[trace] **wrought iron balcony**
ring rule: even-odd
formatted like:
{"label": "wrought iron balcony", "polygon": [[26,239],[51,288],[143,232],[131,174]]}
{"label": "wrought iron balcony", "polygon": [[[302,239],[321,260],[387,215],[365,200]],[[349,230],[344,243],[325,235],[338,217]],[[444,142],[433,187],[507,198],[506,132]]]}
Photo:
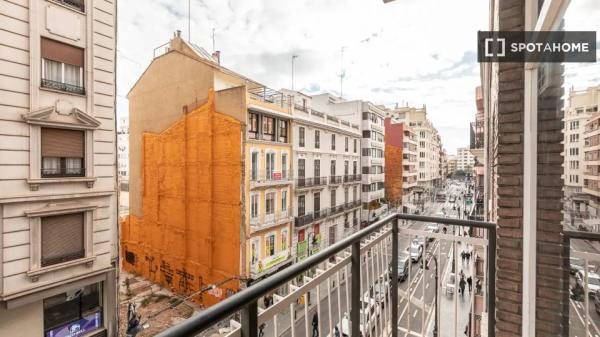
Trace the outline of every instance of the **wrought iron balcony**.
{"label": "wrought iron balcony", "polygon": [[327,185],[327,177],[315,177],[314,176],[313,181],[314,186],[320,186]]}
{"label": "wrought iron balcony", "polygon": [[330,212],[329,208],[324,208],[326,209],[322,209],[314,211],[314,219],[315,221],[320,219],[327,218],[325,217],[329,216]]}
{"label": "wrought iron balcony", "polygon": [[279,171],[271,170],[266,170],[252,171],[252,169],[249,173],[250,181],[253,186],[260,185],[273,185],[288,184],[292,181],[287,170],[277,170]]}
{"label": "wrought iron balcony", "polygon": [[[453,335],[465,325],[458,326],[459,316],[474,327],[477,321],[487,320],[479,328],[487,327],[487,331],[478,331],[482,336],[495,337],[495,315],[477,311],[485,305],[485,312],[495,313],[495,284],[496,274],[495,263],[476,264],[478,269],[470,272],[480,278],[468,298],[471,304],[461,315],[457,312],[441,320],[439,314],[441,305],[452,304],[452,308],[457,308],[458,295],[449,290],[459,288],[458,277],[453,277],[460,261],[457,251],[460,245],[474,247],[474,259],[496,261],[496,227],[493,223],[403,214],[392,214],[359,231],[241,291],[157,335],[161,337],[195,336],[201,333],[208,335],[219,331],[222,336],[233,337],[282,336],[308,336],[314,327],[321,336],[361,336],[365,337],[409,335],[430,336],[432,331],[446,331],[445,335]],[[438,233],[399,226],[401,221],[441,224],[451,230]],[[489,241],[479,238],[456,236],[449,233],[462,227],[477,228],[488,232]],[[262,297],[273,293],[273,303],[265,309],[259,308]],[[423,256],[411,264],[404,261],[417,250]],[[442,269],[452,277],[439,281]],[[408,289],[399,285],[406,277],[410,280]],[[411,327],[409,319],[416,318],[420,324]],[[438,297],[438,292],[445,289],[448,295]],[[274,293],[278,289],[287,289],[285,294]],[[426,284],[434,286],[426,292]],[[448,297],[452,298],[455,303],[448,303]],[[443,247],[451,251],[441,253]]]}
{"label": "wrought iron balcony", "polygon": [[85,177],[85,168],[72,168],[61,167],[57,168],[41,168],[41,178],[50,178],[71,177]]}
{"label": "wrought iron balcony", "polygon": [[41,86],[47,88],[55,90],[64,91],[64,92],[73,93],[81,95],[85,95],[85,88],[80,86],[73,85],[61,82],[54,81],[46,79],[42,79],[41,82]]}
{"label": "wrought iron balcony", "polygon": [[310,214],[306,214],[299,216],[295,217],[295,226],[298,227],[302,227],[306,226],[310,224],[314,221],[314,218],[312,213],[308,213]]}
{"label": "wrought iron balcony", "polygon": [[338,184],[342,183],[342,176],[330,176],[329,179],[329,183],[332,184]]}
{"label": "wrought iron balcony", "polygon": [[296,188],[305,188],[312,187],[313,185],[313,178],[307,178],[303,177],[301,178],[297,178],[296,181]]}

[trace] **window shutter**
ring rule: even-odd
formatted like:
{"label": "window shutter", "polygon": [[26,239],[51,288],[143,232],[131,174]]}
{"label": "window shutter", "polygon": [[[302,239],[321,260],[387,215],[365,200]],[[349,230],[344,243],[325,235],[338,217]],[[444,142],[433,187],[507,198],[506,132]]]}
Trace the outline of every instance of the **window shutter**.
{"label": "window shutter", "polygon": [[66,44],[53,40],[45,38],[41,38],[41,52],[42,58],[49,59],[55,61],[73,65],[83,67],[84,63],[84,51],[83,49]]}
{"label": "window shutter", "polygon": [[42,232],[41,247],[42,255],[41,264],[43,267],[85,257],[84,246],[84,213],[75,213],[55,216],[43,217],[41,221]]}
{"label": "window shutter", "polygon": [[48,128],[41,128],[41,153],[42,157],[47,157],[84,158],[84,131]]}

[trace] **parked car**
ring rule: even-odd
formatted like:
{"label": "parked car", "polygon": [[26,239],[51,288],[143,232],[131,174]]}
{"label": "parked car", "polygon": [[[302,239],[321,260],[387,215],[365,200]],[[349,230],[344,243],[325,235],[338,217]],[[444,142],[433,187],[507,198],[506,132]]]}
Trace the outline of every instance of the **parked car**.
{"label": "parked car", "polygon": [[374,285],[370,287],[370,291],[367,295],[374,299],[381,307],[383,307],[389,292],[389,283],[380,278],[380,279],[376,280]]}
{"label": "parked car", "polygon": [[[593,297],[595,297],[596,293],[596,291],[600,290],[600,275],[594,272],[588,272],[588,279],[587,283],[588,292],[588,296]],[[584,277],[584,271],[582,270],[583,271],[578,271],[576,274],[576,282],[579,282],[580,285],[585,288]]]}
{"label": "parked car", "polygon": [[451,295],[455,293],[455,285],[456,287],[455,281],[456,283],[455,276],[456,278],[455,273],[450,273],[447,280],[445,290],[446,294],[450,294]]}
{"label": "parked car", "polygon": [[[378,324],[381,311],[380,306],[376,305],[376,301],[372,298],[366,295],[361,299],[361,308],[359,312],[360,322],[360,337],[368,337],[375,336],[376,330],[376,325]],[[343,336],[350,336],[350,324],[349,317],[347,313],[345,313],[341,323],[341,330],[338,324],[338,328]]]}
{"label": "parked car", "polygon": [[[431,233],[438,233],[440,232],[440,228],[439,224],[431,223],[430,223],[425,226],[424,231]],[[435,240],[436,239],[432,237],[428,237],[428,241],[430,242]]]}
{"label": "parked car", "polygon": [[[405,281],[408,276],[409,260],[409,256],[408,252],[400,252],[398,258],[398,281],[401,282]],[[391,279],[392,264],[391,266],[391,262],[389,266],[390,277]]]}
{"label": "parked car", "polygon": [[594,297],[594,302],[595,310],[597,314],[600,314],[600,290],[597,290]]}

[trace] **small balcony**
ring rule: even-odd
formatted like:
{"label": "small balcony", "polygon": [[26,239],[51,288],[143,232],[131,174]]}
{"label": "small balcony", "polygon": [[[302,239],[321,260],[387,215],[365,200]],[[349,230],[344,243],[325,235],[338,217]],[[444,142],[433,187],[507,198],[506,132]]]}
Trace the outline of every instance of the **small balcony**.
{"label": "small balcony", "polygon": [[315,210],[313,214],[314,214],[313,219],[314,217],[314,221],[326,218],[330,213],[330,209],[328,208],[324,208],[326,209]]}
{"label": "small balcony", "polygon": [[315,177],[314,176],[313,181],[314,186],[322,186],[327,185],[327,177]]}
{"label": "small balcony", "polygon": [[314,217],[312,213],[307,213],[309,214],[306,214],[298,216],[295,217],[294,223],[296,227],[302,227],[306,226],[310,224],[314,221]]}
{"label": "small balcony", "polygon": [[342,176],[330,176],[329,179],[329,183],[332,184],[341,184],[342,182]]}
{"label": "small balcony", "polygon": [[85,168],[74,168],[61,167],[57,168],[41,168],[41,178],[51,178],[72,177],[85,177]]}
{"label": "small balcony", "polygon": [[45,88],[76,94],[81,95],[85,95],[85,88],[80,86],[73,85],[61,82],[54,81],[46,79],[42,79],[41,82],[41,86]]}
{"label": "small balcony", "polygon": [[[459,255],[464,238],[448,233],[411,229],[399,226],[400,222],[436,223],[445,229],[463,226],[487,231],[486,237],[496,237],[496,227],[493,223],[394,213],[351,235],[251,286],[231,295],[225,300],[158,334],[158,337],[209,335],[219,332],[223,337],[291,336],[311,336],[313,316],[319,336],[334,336],[337,330],[340,336],[442,336],[461,335],[467,324],[479,336],[495,337],[496,325],[495,313],[496,309],[496,263],[479,264],[486,269],[479,273],[473,263],[464,271],[478,278],[471,291],[459,295],[452,290],[459,288],[458,268],[466,268]],[[496,261],[496,242],[481,238],[468,238],[474,253],[473,260],[484,258],[488,261]],[[285,294],[275,294],[271,305],[265,309],[261,308],[263,295],[275,293],[276,289],[286,289]],[[290,310],[296,313],[291,317]]]}
{"label": "small balcony", "polygon": [[285,94],[282,92],[266,87],[256,87],[254,88],[248,88],[248,102],[251,108],[257,108],[270,109],[285,113],[290,113],[292,105],[291,103],[292,101],[290,96]]}
{"label": "small balcony", "polygon": [[296,179],[296,186],[294,186],[298,189],[308,188],[313,186],[313,178],[308,178],[302,177]]}
{"label": "small balcony", "polygon": [[250,217],[250,227],[251,231],[257,231],[266,229],[271,227],[280,225],[291,221],[292,219],[290,215],[288,210],[282,210],[284,211],[275,212],[268,214],[262,214],[254,218]]}
{"label": "small balcony", "polygon": [[292,182],[287,170],[281,170],[277,171],[273,170],[261,170],[259,171],[251,171],[249,174],[251,186],[252,188],[257,187],[282,185],[289,184]]}

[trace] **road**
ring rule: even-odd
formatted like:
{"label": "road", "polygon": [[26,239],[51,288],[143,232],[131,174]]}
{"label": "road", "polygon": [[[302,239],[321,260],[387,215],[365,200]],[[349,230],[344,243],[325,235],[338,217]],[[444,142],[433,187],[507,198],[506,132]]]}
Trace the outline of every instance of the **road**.
{"label": "road", "polygon": [[[399,315],[398,328],[401,336],[408,335],[406,331],[411,331],[410,336],[421,336],[422,331],[427,335],[431,335],[433,326],[435,283],[435,269],[432,262],[430,269],[422,270],[422,259],[417,263],[411,264],[410,278],[399,284]],[[339,321],[340,311],[342,316],[349,312],[346,299],[346,283],[341,281],[341,291],[338,305],[338,295],[339,287],[333,287],[328,291],[326,282],[321,284],[320,309],[318,313],[320,336],[327,336],[332,330],[329,324],[329,315],[331,314],[334,327]],[[462,332],[468,318],[469,306],[469,293],[458,297],[455,304],[454,296],[443,294],[440,288],[441,319],[440,330],[445,332],[440,336],[454,336],[453,332],[456,325],[457,336],[463,336]],[[307,336],[306,329],[312,333],[312,318],[317,311],[316,298],[316,290],[310,295],[313,300],[308,310],[307,321],[304,305],[296,304],[294,310],[295,322],[293,332],[294,336]],[[428,242],[427,251],[439,258],[439,280],[443,285],[450,270],[449,259],[452,243],[445,240],[441,242],[436,241]],[[277,315],[277,336],[292,336],[291,321],[291,314],[289,309]],[[443,207],[451,217],[455,217],[457,213],[451,211],[451,203],[427,203],[424,214],[439,216]],[[263,330],[265,337],[275,337],[275,320],[267,321]],[[367,289],[366,268],[371,261],[367,260],[361,265],[363,293]],[[413,238],[403,235],[401,230],[399,244],[400,250],[405,250]],[[425,223],[408,222],[400,225],[404,227],[414,229],[424,229]],[[469,267],[459,262],[458,270],[464,269],[467,276]],[[460,191],[458,187],[453,187],[447,192],[456,194]],[[373,329],[379,336],[381,327],[377,326]],[[457,253],[466,248],[458,244]],[[391,251],[387,250],[388,258],[391,262]],[[422,309],[425,305],[425,316]],[[351,292],[351,284],[347,284]],[[456,316],[457,323],[453,324]]]}

